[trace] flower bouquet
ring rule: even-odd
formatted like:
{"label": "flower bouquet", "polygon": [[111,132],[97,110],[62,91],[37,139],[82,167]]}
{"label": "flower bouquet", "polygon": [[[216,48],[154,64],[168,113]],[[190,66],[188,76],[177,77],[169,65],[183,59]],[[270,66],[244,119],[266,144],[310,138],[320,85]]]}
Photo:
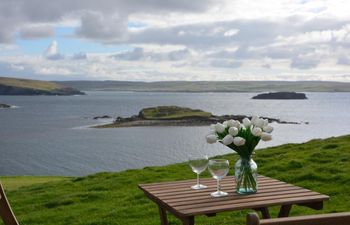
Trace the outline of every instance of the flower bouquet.
{"label": "flower bouquet", "polygon": [[235,165],[235,171],[236,189],[237,193],[244,194],[256,193],[258,188],[257,183],[257,166],[252,157],[254,151],[260,140],[267,141],[272,139],[271,133],[274,129],[269,124],[267,119],[262,119],[257,116],[253,116],[251,120],[244,118],[242,124],[236,120],[229,120],[222,123],[213,124],[210,126],[211,132],[206,137],[207,142],[211,144],[219,142],[230,148],[238,154],[240,158]]}

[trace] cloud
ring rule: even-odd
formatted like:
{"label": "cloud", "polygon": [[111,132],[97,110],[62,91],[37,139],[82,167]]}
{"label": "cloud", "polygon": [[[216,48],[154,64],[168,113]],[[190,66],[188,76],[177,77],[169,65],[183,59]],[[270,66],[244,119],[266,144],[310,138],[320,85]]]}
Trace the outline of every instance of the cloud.
{"label": "cloud", "polygon": [[314,58],[296,57],[294,58],[293,58],[291,62],[290,67],[293,68],[304,70],[309,69],[316,68],[317,66],[320,62],[320,60]]}
{"label": "cloud", "polygon": [[52,42],[48,47],[44,53],[45,58],[49,60],[59,60],[64,59],[64,55],[60,54],[58,50],[58,45],[57,41],[52,41]]}
{"label": "cloud", "polygon": [[271,69],[271,65],[269,64],[264,64],[262,65],[261,66],[261,67],[267,69]]}
{"label": "cloud", "polygon": [[117,60],[135,61],[139,61],[143,60],[148,61],[154,61],[158,62],[163,61],[177,61],[184,60],[189,57],[191,56],[191,52],[187,49],[182,49],[170,51],[162,52],[146,51],[142,48],[140,47],[136,47],[132,50],[116,54],[111,56],[113,58]]}
{"label": "cloud", "polygon": [[[7,68],[28,70],[32,74],[48,76],[77,77],[148,80],[184,79],[213,79],[217,80],[236,79],[324,79],[332,73],[338,79],[347,80],[350,42],[350,17],[347,10],[350,6],[350,2],[336,2],[332,0],[316,1],[292,1],[288,0],[270,1],[195,0],[191,1],[179,0],[103,0],[99,1],[87,0],[64,0],[56,1],[34,0],[1,0],[0,6],[0,48],[18,39],[37,39],[51,37],[60,41],[60,46],[64,46],[65,52],[60,53],[57,42],[53,42],[39,58],[23,54],[26,49],[0,51],[0,61],[6,62]],[[83,52],[75,53],[74,49],[66,48],[75,42]],[[23,42],[18,41],[18,48],[23,47]],[[74,32],[66,33],[67,29]],[[40,52],[44,50],[33,49]]]}
{"label": "cloud", "polygon": [[174,51],[168,53],[168,59],[172,61],[176,61],[183,60],[191,56],[191,54],[189,50],[187,49],[183,49]]}
{"label": "cloud", "polygon": [[227,60],[215,60],[211,61],[211,66],[215,67],[232,68],[238,68],[242,66],[242,62],[233,61]]}
{"label": "cloud", "polygon": [[86,60],[87,58],[87,54],[83,52],[78,52],[80,53],[75,53],[71,58],[74,60]]}
{"label": "cloud", "polygon": [[129,51],[117,54],[112,56],[112,58],[119,60],[126,60],[131,61],[140,60],[144,58],[145,57],[143,48],[137,47],[130,51]]}
{"label": "cloud", "polygon": [[20,29],[20,37],[23,39],[35,39],[46,38],[54,36],[55,32],[53,27],[48,25],[29,25],[31,26],[26,26]]}
{"label": "cloud", "polygon": [[342,65],[350,65],[350,58],[348,56],[344,55],[340,55],[337,61],[337,64]]}
{"label": "cloud", "polygon": [[76,33],[78,37],[83,37],[83,38],[99,40],[107,41],[112,40],[117,41],[115,40],[121,41],[125,40],[127,36],[127,22],[128,24],[127,17],[120,15],[112,15],[106,16],[101,13],[93,12],[88,12],[83,15],[81,19],[81,26],[77,29]]}
{"label": "cloud", "polygon": [[[82,24],[77,29],[77,36],[89,39],[96,40],[120,40],[121,32],[127,30],[127,22],[130,15],[141,13],[189,12],[199,12],[207,10],[211,4],[212,0],[193,0],[190,2],[183,0],[142,0],[144,1],[132,0],[127,1],[121,0],[104,0],[100,1],[86,0],[62,0],[58,1],[36,0],[31,1],[23,0],[2,0],[0,3],[0,43],[9,43],[14,41],[15,33],[22,29],[27,29],[26,26],[36,26],[43,23],[57,24],[63,21],[75,21],[76,24]],[[35,31],[24,31],[32,38],[38,35],[40,39],[44,33],[47,34],[48,30]]]}

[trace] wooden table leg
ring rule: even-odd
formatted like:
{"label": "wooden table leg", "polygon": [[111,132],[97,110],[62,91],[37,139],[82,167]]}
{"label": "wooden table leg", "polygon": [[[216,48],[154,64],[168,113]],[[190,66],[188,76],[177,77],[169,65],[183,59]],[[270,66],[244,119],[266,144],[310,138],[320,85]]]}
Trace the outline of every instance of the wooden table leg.
{"label": "wooden table leg", "polygon": [[159,206],[159,211],[160,215],[161,225],[168,225],[167,213],[166,210]]}
{"label": "wooden table leg", "polygon": [[280,209],[280,211],[278,217],[288,217],[289,215],[289,213],[292,207],[292,205],[282,205]]}
{"label": "wooden table leg", "polygon": [[268,219],[271,218],[270,215],[269,211],[267,207],[264,207],[260,208],[256,208],[253,210],[260,211],[262,215],[263,220],[264,219]]}
{"label": "wooden table leg", "polygon": [[181,219],[183,223],[183,225],[194,225],[194,216],[189,216],[191,217],[187,217],[181,218]]}

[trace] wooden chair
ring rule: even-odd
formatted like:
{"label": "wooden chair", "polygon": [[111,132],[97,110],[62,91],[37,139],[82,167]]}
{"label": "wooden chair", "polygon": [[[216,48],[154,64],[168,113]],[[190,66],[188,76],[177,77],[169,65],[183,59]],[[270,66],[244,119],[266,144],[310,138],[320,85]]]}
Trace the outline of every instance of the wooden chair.
{"label": "wooden chair", "polygon": [[256,213],[251,213],[247,215],[247,225],[350,225],[350,212],[346,212],[344,213],[337,213],[317,215],[306,216],[288,217],[272,219],[263,219],[261,221]]}
{"label": "wooden chair", "polygon": [[10,206],[4,191],[2,184],[0,182],[0,216],[2,219],[5,225],[19,225],[15,216]]}

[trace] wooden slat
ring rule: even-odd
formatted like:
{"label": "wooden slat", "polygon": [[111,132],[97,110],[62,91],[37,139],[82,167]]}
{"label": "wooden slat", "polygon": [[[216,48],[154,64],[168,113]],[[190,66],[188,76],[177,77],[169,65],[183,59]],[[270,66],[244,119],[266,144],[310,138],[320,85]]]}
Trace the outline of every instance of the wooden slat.
{"label": "wooden slat", "polygon": [[193,209],[181,210],[181,214],[186,215],[199,215],[209,213],[214,213],[228,211],[237,210],[266,207],[279,205],[284,204],[295,204],[304,202],[323,201],[328,199],[328,196],[320,195],[313,195],[315,196],[310,196],[294,197],[290,198],[286,197],[285,199],[276,199],[257,202],[255,204],[247,203],[242,203],[238,205],[219,205],[208,207],[198,209],[198,208]]}
{"label": "wooden slat", "polygon": [[[258,203],[258,204],[263,201],[270,200],[275,200],[279,202],[281,202],[281,198],[285,198],[286,194],[282,194],[278,195],[258,196],[256,196],[253,198],[247,199],[249,198],[242,198],[238,199],[236,198],[222,197],[222,201],[219,202],[215,201],[210,201],[202,203],[194,204],[189,204],[181,206],[175,207],[174,208],[179,211],[182,210],[187,209],[191,209],[208,207],[220,205],[238,205],[242,203],[247,203],[251,204],[251,208],[255,208],[255,204]],[[288,192],[288,198],[297,197],[301,197],[318,196],[318,193],[301,191],[297,192]]]}
{"label": "wooden slat", "polygon": [[[204,183],[203,184],[209,186],[206,189],[194,190],[189,187],[174,189],[165,190],[159,191],[151,191],[147,190],[148,192],[153,194],[153,195],[161,197],[172,196],[178,196],[184,194],[197,194],[209,192],[209,193],[216,189],[216,184],[214,185],[208,185]],[[279,183],[275,182],[277,183],[259,184],[259,190],[267,189],[287,185],[283,183]],[[224,183],[222,184],[221,185],[221,189],[230,191],[231,190],[235,190],[236,188],[235,184],[231,183]]]}
{"label": "wooden slat", "polygon": [[245,201],[249,201],[253,200],[253,201],[258,197],[267,197],[279,195],[279,196],[283,196],[286,194],[302,193],[306,193],[311,192],[303,189],[291,189],[293,190],[288,190],[280,191],[273,193],[269,192],[261,193],[254,195],[246,196],[242,198],[235,196],[228,196],[221,198],[214,198],[210,196],[207,197],[207,198],[188,200],[171,202],[165,201],[164,202],[172,206],[173,207],[189,205],[194,205],[204,203],[212,202],[216,204],[221,204],[221,202],[226,201],[230,201],[242,199]]}
{"label": "wooden slat", "polygon": [[[209,193],[216,191],[216,189],[213,189],[208,191],[204,192],[191,193],[174,196],[163,197],[159,197],[165,202],[170,203],[182,201],[193,201],[197,199],[199,200],[202,199],[222,199],[220,200],[221,202],[223,198],[212,198]],[[291,190],[298,190],[303,189],[299,187],[287,186],[278,186],[274,188],[273,187],[259,190],[258,193],[251,195],[240,195],[235,192],[235,189],[222,189],[222,190],[227,192],[230,194],[224,198],[226,198],[231,196],[235,196],[237,198],[250,198],[261,193],[267,193],[267,192],[272,194],[276,191]]]}
{"label": "wooden slat", "polygon": [[[186,185],[176,186],[170,186],[159,188],[146,188],[147,191],[152,193],[155,194],[168,193],[172,193],[184,191],[200,191],[205,189],[197,190],[192,190],[191,187],[192,186],[196,184],[197,183],[192,183],[187,186]],[[276,185],[279,184],[286,184],[286,183],[278,181],[269,181],[265,180],[267,181],[258,181],[259,187]],[[221,184],[222,187],[227,186],[231,186],[235,187],[235,181],[230,180],[230,181],[224,180],[226,181],[222,181]],[[201,181],[201,184],[205,185],[209,187],[216,187],[216,181],[211,182],[205,181]]]}

